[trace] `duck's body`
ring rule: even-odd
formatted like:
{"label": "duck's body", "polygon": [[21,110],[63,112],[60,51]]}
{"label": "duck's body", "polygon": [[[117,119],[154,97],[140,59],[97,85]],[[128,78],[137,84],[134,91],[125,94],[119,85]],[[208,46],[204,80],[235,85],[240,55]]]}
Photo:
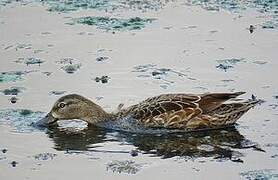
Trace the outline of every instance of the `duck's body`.
{"label": "duck's body", "polygon": [[189,94],[165,94],[150,98],[147,99],[138,104],[125,108],[121,108],[115,113],[107,113],[102,108],[91,101],[79,95],[73,94],[62,97],[56,102],[47,117],[47,123],[51,124],[60,119],[81,119],[93,125],[111,129],[143,133],[170,132],[184,132],[208,129],[215,129],[222,128],[233,125],[242,115],[259,102],[258,100],[250,100],[243,102],[223,103],[229,100],[235,98],[245,92],[237,92],[235,93],[209,93],[197,95]]}

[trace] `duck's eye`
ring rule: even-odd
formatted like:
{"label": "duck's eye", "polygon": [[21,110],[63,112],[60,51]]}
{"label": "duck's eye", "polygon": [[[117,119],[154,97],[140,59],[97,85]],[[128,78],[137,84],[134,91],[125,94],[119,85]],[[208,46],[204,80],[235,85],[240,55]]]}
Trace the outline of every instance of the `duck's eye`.
{"label": "duck's eye", "polygon": [[58,104],[59,109],[60,108],[63,108],[67,105],[63,102],[62,102]]}

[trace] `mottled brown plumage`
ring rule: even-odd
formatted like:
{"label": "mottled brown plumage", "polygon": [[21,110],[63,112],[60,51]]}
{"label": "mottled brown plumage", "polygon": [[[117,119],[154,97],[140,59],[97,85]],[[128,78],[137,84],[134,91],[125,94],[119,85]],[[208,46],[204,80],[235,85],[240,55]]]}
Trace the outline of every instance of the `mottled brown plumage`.
{"label": "mottled brown plumage", "polygon": [[187,129],[192,129],[192,130],[208,128],[216,128],[226,126],[233,124],[246,112],[257,103],[254,101],[239,103],[222,104],[226,101],[235,98],[244,92],[238,92],[236,93],[210,93],[198,95],[186,94],[166,94],[147,99],[144,101],[125,110],[120,111],[119,115],[123,117],[129,115],[136,119],[146,127],[170,128]]}
{"label": "mottled brown plumage", "polygon": [[227,101],[237,97],[238,96],[244,94],[244,92],[237,92],[235,93],[209,93],[197,95],[191,94],[165,94],[146,99],[140,103],[124,109],[122,104],[119,105],[117,113],[106,113],[102,108],[91,101],[79,95],[74,94],[61,97],[54,105],[47,118],[47,123],[50,124],[60,119],[81,119],[91,124],[97,125],[102,122],[111,121],[111,123],[124,119],[131,118],[136,121],[136,124],[145,128],[157,128],[178,129],[188,131],[192,130],[221,128],[232,125],[246,112],[260,101],[256,100],[250,100],[243,102],[238,102],[224,103]]}

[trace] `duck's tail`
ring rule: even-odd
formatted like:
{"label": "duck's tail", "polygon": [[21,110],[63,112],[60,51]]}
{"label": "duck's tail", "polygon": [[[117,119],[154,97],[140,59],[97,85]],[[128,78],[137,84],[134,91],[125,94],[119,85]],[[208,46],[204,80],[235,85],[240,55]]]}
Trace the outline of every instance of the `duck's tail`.
{"label": "duck's tail", "polygon": [[244,114],[250,109],[254,107],[259,104],[263,103],[265,101],[258,99],[253,99],[243,102],[236,103],[222,104],[219,108],[215,109],[212,113],[209,114],[213,115],[214,114],[221,122],[221,124],[225,125],[229,125],[233,124]]}

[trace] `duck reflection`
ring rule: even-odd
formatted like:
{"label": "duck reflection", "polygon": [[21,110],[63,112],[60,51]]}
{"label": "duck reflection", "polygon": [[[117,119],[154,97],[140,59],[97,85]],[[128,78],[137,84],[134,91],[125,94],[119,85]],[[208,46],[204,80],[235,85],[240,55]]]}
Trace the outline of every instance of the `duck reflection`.
{"label": "duck reflection", "polygon": [[[54,141],[56,150],[67,151],[98,151],[99,153],[98,147],[104,147],[101,143],[114,141],[119,142],[124,144],[128,143],[136,147],[138,151],[147,154],[158,156],[162,158],[169,158],[177,156],[188,159],[206,157],[211,157],[216,159],[236,161],[237,162],[244,162],[239,158],[244,155],[240,153],[240,149],[252,149],[258,151],[264,151],[255,143],[247,139],[242,135],[239,132],[236,128],[232,128],[221,130],[198,132],[183,134],[159,135],[153,135],[133,134],[122,132],[113,131],[92,127],[79,131],[70,131],[67,129],[61,129],[58,127],[53,127],[47,131],[48,136]],[[105,151],[110,152],[129,153],[129,151]]]}

